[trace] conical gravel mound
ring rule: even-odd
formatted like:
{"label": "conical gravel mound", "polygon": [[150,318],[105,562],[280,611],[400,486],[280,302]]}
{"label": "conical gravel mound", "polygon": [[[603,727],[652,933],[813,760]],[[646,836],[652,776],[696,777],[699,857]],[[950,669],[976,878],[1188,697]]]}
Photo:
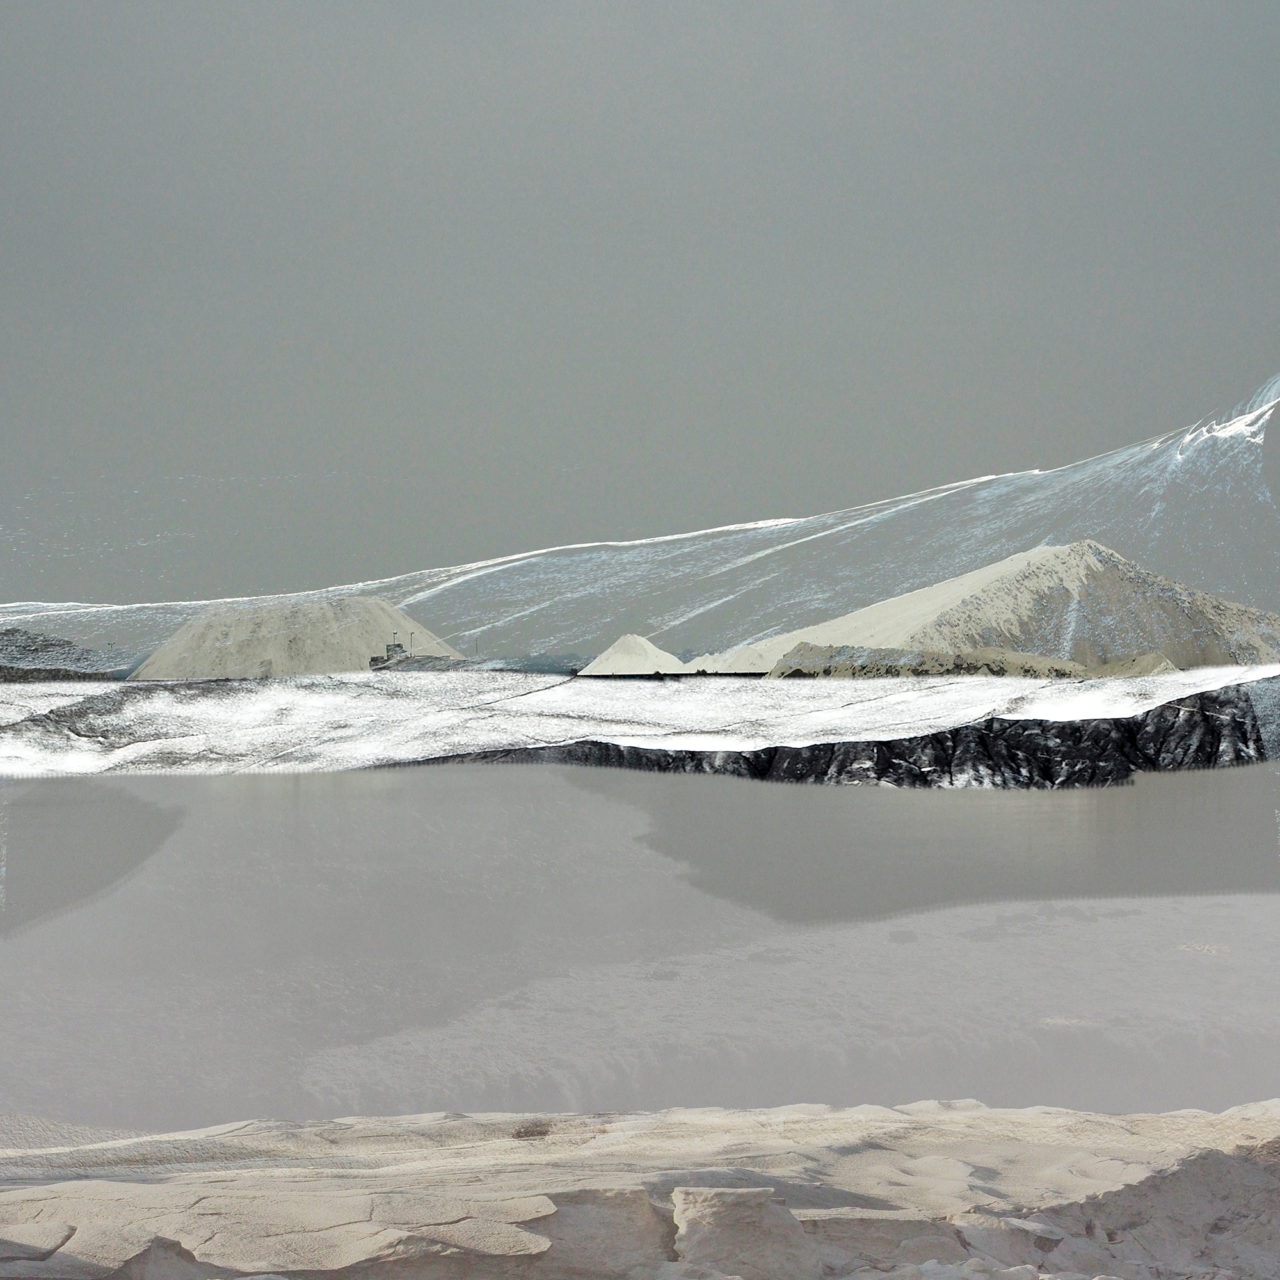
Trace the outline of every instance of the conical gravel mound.
{"label": "conical gravel mound", "polygon": [[463,656],[410,616],[379,598],[359,597],[303,599],[286,597],[227,603],[181,627],[131,674],[131,680],[181,680],[258,678],[370,670],[370,658],[384,658],[393,642],[416,654],[456,658]]}

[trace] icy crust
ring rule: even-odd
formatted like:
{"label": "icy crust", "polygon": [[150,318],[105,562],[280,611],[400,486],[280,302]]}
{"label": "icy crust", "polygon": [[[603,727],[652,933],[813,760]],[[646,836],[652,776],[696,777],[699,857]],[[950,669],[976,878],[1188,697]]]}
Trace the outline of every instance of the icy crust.
{"label": "icy crust", "polygon": [[619,745],[689,751],[740,751],[831,742],[894,741],[991,719],[1073,721],[1133,717],[1185,696],[1279,676],[1280,666],[1210,668],[1133,678],[1079,681],[968,677],[929,677],[850,681],[767,681],[745,678],[609,681],[482,671],[395,673],[257,681],[119,685],[85,697],[85,685],[0,685],[0,773],[12,776],[138,772],[325,771],[401,763],[509,749],[559,745],[590,739]]}
{"label": "icy crust", "polygon": [[835,677],[840,678],[899,677],[913,675],[982,675],[1033,678],[1086,678],[1159,674],[1179,669],[1158,651],[1108,663],[1102,671],[1093,671],[1068,659],[1055,659],[998,648],[977,648],[948,653],[928,650],[877,649],[855,646],[819,646],[803,643],[788,652],[766,674],[771,678]]}
{"label": "icy crust", "polygon": [[1101,1115],[1045,1107],[1001,1111],[962,1101],[839,1108],[808,1104],[753,1111],[710,1109],[599,1115],[442,1114],[295,1124],[256,1121],[190,1132],[57,1147],[0,1150],[0,1276],[73,1280],[130,1280],[134,1277],[413,1277],[417,1280],[726,1280],[823,1280],[859,1276],[915,1280],[1274,1280],[1280,1248],[1280,1103],[1272,1101],[1213,1114]]}
{"label": "icy crust", "polygon": [[[572,651],[597,655],[625,632],[643,633],[664,650],[717,652],[816,624],[1036,547],[1094,538],[1147,568],[1234,601],[1265,608],[1280,598],[1280,581],[1273,550],[1280,537],[1280,518],[1266,491],[1261,466],[1263,432],[1275,409],[1274,397],[1225,423],[1190,428],[1047,472],[1029,471],[982,477],[840,511],[798,519],[775,519],[650,539],[558,547],[273,599],[321,599],[358,595],[384,596],[460,649],[490,657]],[[230,600],[126,605],[19,603],[0,606],[0,624],[65,635],[83,644],[115,643],[140,655],[154,649],[179,627],[215,605],[256,607],[255,602]]]}

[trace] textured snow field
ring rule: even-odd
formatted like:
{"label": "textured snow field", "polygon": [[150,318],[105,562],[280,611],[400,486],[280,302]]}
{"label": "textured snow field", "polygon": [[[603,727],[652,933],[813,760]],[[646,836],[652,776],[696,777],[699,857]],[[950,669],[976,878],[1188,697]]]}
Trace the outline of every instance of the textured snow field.
{"label": "textured snow field", "polygon": [[1081,681],[966,677],[928,677],[882,680],[765,680],[728,678],[608,681],[494,672],[395,673],[200,684],[0,684],[0,774],[14,777],[129,772],[325,771],[403,763],[487,750],[563,743],[590,738],[622,744],[680,749],[735,750],[842,740],[888,740],[932,732],[993,717],[1058,720],[1131,716],[1185,695],[1279,675],[1280,665],[1202,669],[1156,676]]}

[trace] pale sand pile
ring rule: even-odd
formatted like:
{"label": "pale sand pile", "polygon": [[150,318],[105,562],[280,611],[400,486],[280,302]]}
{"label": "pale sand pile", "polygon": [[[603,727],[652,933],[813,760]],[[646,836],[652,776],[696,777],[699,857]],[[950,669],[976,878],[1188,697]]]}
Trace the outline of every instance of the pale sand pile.
{"label": "pale sand pile", "polygon": [[1280,615],[1230,603],[1145,570],[1094,541],[1080,541],[1064,547],[1038,547],[952,579],[879,602],[829,621],[753,642],[747,646],[695,659],[687,666],[712,672],[766,673],[798,644],[956,653],[989,648],[1073,661],[1091,669],[1116,660],[1158,652],[1177,668],[1271,661],[1280,656]]}
{"label": "pale sand pile", "polygon": [[656,674],[686,674],[688,669],[681,660],[659,648],[644,637],[634,634],[625,634],[600,654],[578,673],[584,676],[645,675]]}
{"label": "pale sand pile", "polygon": [[283,597],[226,604],[181,627],[128,677],[132,680],[190,680],[254,678],[369,671],[371,657],[383,658],[392,640],[416,654],[459,659],[463,656],[411,617],[379,598],[357,597],[305,599]]}
{"label": "pale sand pile", "polygon": [[686,1110],[625,1115],[434,1115],[297,1124],[251,1122],[180,1134],[33,1150],[0,1150],[0,1275],[67,1280],[182,1276],[410,1277],[414,1280],[724,1280],[819,1280],[823,1277],[873,1276],[904,1280],[1087,1280],[1098,1277],[1275,1280],[1280,1249],[1280,1100],[1220,1113],[1111,1116],[1044,1108],[992,1111],[975,1102],[921,1103],[897,1108],[797,1106],[758,1111]]}

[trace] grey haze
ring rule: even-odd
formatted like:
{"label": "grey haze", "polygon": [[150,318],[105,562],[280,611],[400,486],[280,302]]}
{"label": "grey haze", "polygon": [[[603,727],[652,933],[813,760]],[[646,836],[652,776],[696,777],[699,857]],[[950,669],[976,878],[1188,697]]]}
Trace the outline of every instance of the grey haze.
{"label": "grey haze", "polygon": [[92,7],[11,5],[0,11],[0,256],[4,277],[0,599],[178,599],[322,586],[570,541],[630,537],[837,508],[975,474],[1056,465],[1183,425],[1236,401],[1280,367],[1275,321],[1279,13],[1269,6],[951,4],[737,6],[510,4],[174,6],[124,3]]}

